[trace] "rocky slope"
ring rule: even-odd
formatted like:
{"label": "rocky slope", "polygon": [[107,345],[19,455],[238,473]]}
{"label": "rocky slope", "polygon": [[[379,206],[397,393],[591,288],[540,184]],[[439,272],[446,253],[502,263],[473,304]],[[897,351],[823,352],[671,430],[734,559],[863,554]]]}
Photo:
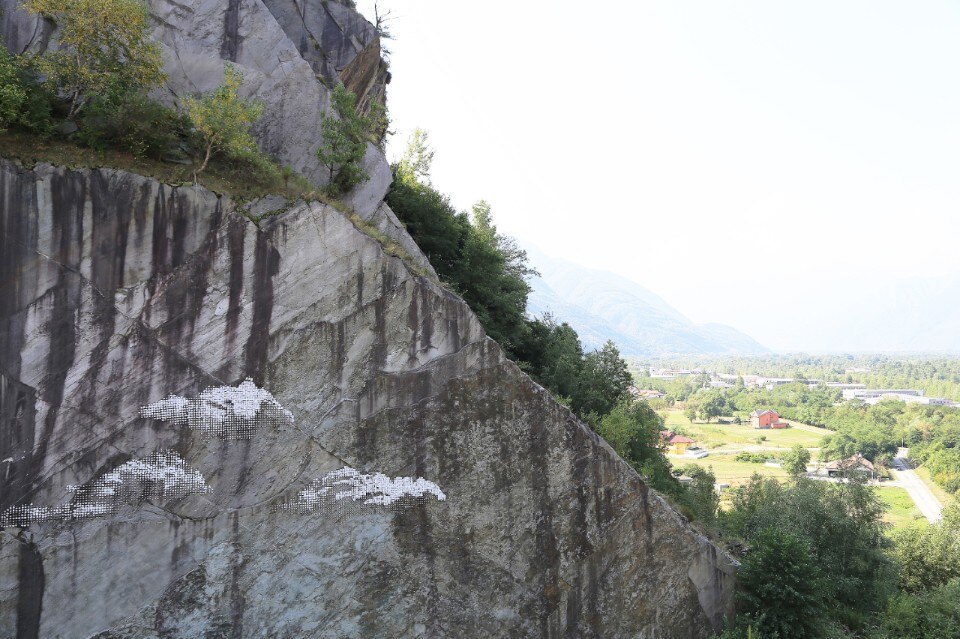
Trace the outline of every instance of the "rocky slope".
{"label": "rocky slope", "polygon": [[[0,541],[0,635],[24,637],[180,637],[567,636],[706,637],[730,605],[733,569],[729,560],[695,532],[589,429],[505,359],[462,301],[426,277],[419,277],[339,212],[320,204],[297,204],[255,226],[227,200],[201,188],[171,186],[113,170],[25,169],[5,160],[0,167],[0,420],[0,511],[24,502],[51,506],[77,503],[77,490],[126,462],[170,449],[203,475],[211,492],[124,506],[107,515],[6,527]],[[246,439],[211,438],[186,425],[140,417],[140,408],[170,395],[194,397],[206,388],[238,383],[248,377],[293,414],[293,427],[262,429]],[[429,479],[443,490],[447,499],[416,500],[403,509],[361,505],[347,513],[296,513],[275,508],[325,473],[344,467]]]}
{"label": "rocky slope", "polygon": [[[502,356],[463,301],[439,286],[426,260],[382,200],[391,175],[382,154],[371,145],[366,159],[372,178],[348,200],[358,217],[400,246],[398,259],[341,212],[319,203],[287,203],[273,197],[239,208],[227,198],[198,187],[176,187],[124,172],[0,163],[0,619],[0,636],[23,637],[492,637],[706,637],[730,609],[734,569],[731,560],[700,536],[594,434]],[[340,77],[367,102],[381,98],[388,78],[373,28],[341,3],[285,0],[151,1],[157,36],[165,45],[170,96],[216,85],[227,60],[244,68],[248,91],[267,103],[267,117],[257,133],[262,146],[320,181],[314,155],[329,83]],[[50,43],[51,29],[0,0],[2,32],[12,50],[41,50]]]}

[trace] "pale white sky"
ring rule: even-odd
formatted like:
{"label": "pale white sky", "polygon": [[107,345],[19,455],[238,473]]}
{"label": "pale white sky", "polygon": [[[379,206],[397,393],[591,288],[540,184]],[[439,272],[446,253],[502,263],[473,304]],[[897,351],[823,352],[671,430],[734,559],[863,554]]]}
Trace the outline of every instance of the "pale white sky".
{"label": "pale white sky", "polygon": [[[435,150],[433,183],[463,209],[478,198],[490,200],[499,229],[539,245],[544,252],[624,275],[648,287],[696,321],[727,322],[775,349],[804,349],[801,321],[788,326],[771,314],[757,313],[754,301],[773,295],[782,306],[822,313],[849,292],[850,276],[921,276],[960,271],[960,3],[949,1],[805,1],[649,0],[594,3],[535,0],[381,0],[381,9],[393,9],[392,73],[388,102],[394,130],[390,156],[398,156],[414,126],[428,129]],[[362,11],[372,17],[372,2],[359,2]]]}

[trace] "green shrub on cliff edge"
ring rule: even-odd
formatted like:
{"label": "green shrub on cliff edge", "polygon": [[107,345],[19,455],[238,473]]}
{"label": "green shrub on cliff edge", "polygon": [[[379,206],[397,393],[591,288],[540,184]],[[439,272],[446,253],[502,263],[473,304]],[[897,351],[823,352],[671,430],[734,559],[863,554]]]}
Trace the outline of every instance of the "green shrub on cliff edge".
{"label": "green shrub on cliff edge", "polygon": [[392,165],[394,179],[385,200],[429,259],[438,276],[452,289],[462,296],[476,314],[487,334],[502,346],[507,356],[594,427],[625,398],[631,379],[616,347],[610,342],[599,351],[585,355],[576,332],[567,324],[558,324],[550,316],[533,320],[526,316],[527,298],[531,288],[526,280],[536,272],[528,265],[526,253],[512,239],[499,233],[493,223],[490,204],[479,201],[469,214],[455,210],[448,198],[431,185],[429,176],[433,155],[425,130],[416,129],[401,160]]}
{"label": "green shrub on cliff edge", "polygon": [[0,132],[19,119],[22,106],[26,100],[27,94],[21,83],[18,63],[15,57],[8,53],[1,39],[0,42]]}

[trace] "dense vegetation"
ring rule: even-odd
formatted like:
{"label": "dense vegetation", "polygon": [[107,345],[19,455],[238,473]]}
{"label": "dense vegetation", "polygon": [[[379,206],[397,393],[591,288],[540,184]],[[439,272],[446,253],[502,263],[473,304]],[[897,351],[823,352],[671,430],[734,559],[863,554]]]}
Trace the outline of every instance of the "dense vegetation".
{"label": "dense vegetation", "polygon": [[774,479],[757,477],[734,491],[730,508],[720,512],[717,521],[718,533],[746,545],[738,580],[738,615],[723,639],[741,639],[748,636],[759,639],[867,637],[874,639],[937,639],[960,636],[960,529],[960,510],[955,506],[945,511],[944,520],[936,525],[918,524],[887,535],[881,519],[884,510],[873,489],[856,481],[830,483],[798,478],[782,484]]}
{"label": "dense vegetation", "polygon": [[[660,438],[664,420],[648,404],[628,401],[627,389],[632,380],[626,364],[611,341],[595,352],[584,353],[575,329],[550,317],[530,318],[526,315],[529,276],[534,273],[524,252],[511,239],[500,234],[493,223],[490,205],[482,201],[474,205],[470,213],[458,212],[430,182],[430,168],[433,157],[426,132],[417,129],[412,136],[404,156],[393,166],[394,180],[386,200],[428,258],[441,279],[470,305],[486,330],[522,368],[592,426],[653,486],[668,496],[689,517],[710,526],[716,515],[718,503],[713,474],[694,465],[674,471],[665,457]],[[683,486],[677,477],[685,473],[691,480]]]}

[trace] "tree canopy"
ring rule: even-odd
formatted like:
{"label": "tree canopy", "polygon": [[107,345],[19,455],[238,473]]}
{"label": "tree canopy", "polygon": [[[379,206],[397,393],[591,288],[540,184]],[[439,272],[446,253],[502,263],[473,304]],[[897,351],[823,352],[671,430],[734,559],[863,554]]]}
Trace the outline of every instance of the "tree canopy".
{"label": "tree canopy", "polygon": [[45,53],[36,60],[38,70],[56,90],[70,101],[68,118],[73,118],[93,97],[123,94],[133,91],[148,90],[159,85],[164,79],[159,44],[148,39],[149,15],[145,4],[137,0],[26,0],[23,5],[26,10],[57,23],[59,48]]}

